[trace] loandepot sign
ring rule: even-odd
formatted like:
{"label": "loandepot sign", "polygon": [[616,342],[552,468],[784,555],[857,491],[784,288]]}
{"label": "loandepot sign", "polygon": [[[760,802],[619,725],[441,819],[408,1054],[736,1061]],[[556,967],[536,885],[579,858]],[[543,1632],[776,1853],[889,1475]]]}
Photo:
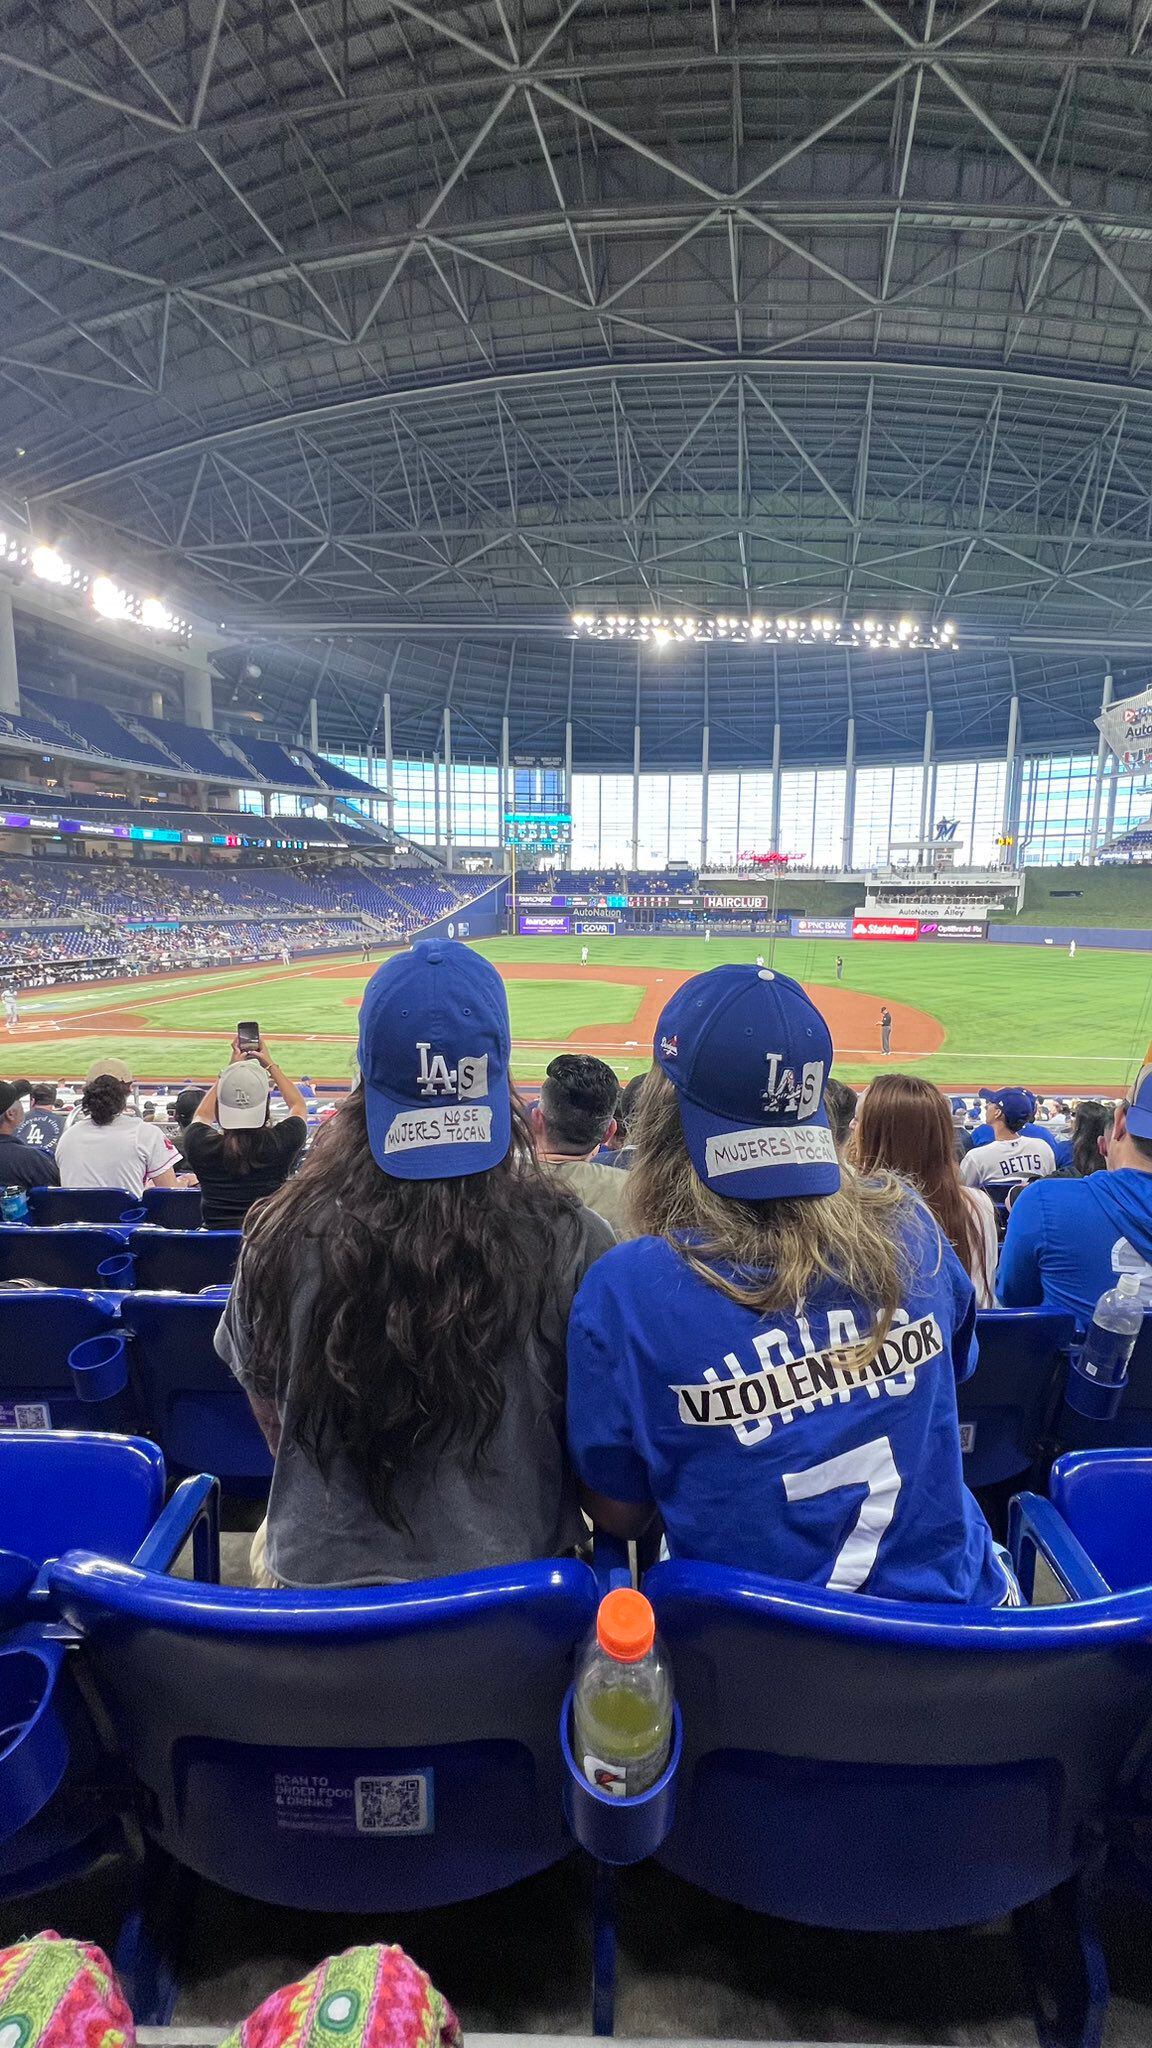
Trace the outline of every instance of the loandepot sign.
{"label": "loandepot sign", "polygon": [[1127,762],[1145,759],[1152,751],[1152,687],[1138,694],[1115,703],[1097,717],[1096,724],[1106,742],[1117,755]]}

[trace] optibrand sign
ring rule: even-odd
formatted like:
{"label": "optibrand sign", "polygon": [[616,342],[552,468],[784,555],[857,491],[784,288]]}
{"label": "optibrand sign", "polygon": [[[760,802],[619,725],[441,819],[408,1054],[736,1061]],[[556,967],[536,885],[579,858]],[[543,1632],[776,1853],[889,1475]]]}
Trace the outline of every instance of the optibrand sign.
{"label": "optibrand sign", "polygon": [[934,941],[982,941],[987,939],[987,921],[921,921],[919,925],[919,934],[922,939]]}

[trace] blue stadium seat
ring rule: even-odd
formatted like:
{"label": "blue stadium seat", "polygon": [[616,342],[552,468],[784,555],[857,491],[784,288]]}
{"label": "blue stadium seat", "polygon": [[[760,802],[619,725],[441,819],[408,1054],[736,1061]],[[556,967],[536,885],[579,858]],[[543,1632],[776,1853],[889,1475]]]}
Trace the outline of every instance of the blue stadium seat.
{"label": "blue stadium seat", "polygon": [[1085,1417],[1065,1403],[1058,1421],[1057,1434],[1061,1449],[1099,1449],[1114,1446],[1140,1447],[1152,1444],[1152,1316],[1147,1313],[1130,1362],[1128,1381],[1118,1413],[1106,1421]]}
{"label": "blue stadium seat", "polygon": [[78,1223],[117,1225],[127,1215],[137,1219],[142,1205],[125,1189],[68,1189],[57,1187],[39,1187],[28,1190],[28,1201],[31,1223],[38,1226]]}
{"label": "blue stadium seat", "polygon": [[993,1309],[978,1313],[979,1360],[974,1374],[957,1389],[965,1481],[971,1489],[987,1487],[1027,1474],[1034,1477],[1045,1445],[1052,1436],[1067,1368],[1067,1351],[1074,1333],[1073,1317],[1042,1309],[1010,1310]]}
{"label": "blue stadium seat", "polygon": [[211,1472],[226,1491],[263,1499],[267,1494],[274,1464],[242,1389],[212,1348],[223,1305],[219,1297],[141,1292],[124,1298],[121,1320],[132,1333],[129,1349],[129,1372],[146,1431],[162,1446],[170,1469],[183,1473]]}
{"label": "blue stadium seat", "polygon": [[[142,1824],[159,1856],[251,1899],[313,1911],[406,1913],[485,1895],[554,1864],[572,1849],[563,1821],[558,1718],[575,1657],[595,1618],[598,1591],[591,1569],[577,1561],[542,1562],[384,1588],[266,1593],[180,1582],[76,1552],[48,1569],[51,1596],[83,1638],[84,1663],[111,1717],[137,1787]],[[157,1916],[165,1885],[155,1867],[142,1909]],[[170,1929],[152,1924],[156,1947]]]}
{"label": "blue stadium seat", "polygon": [[96,1418],[106,1426],[131,1427],[135,1414],[129,1399],[98,1412],[78,1395],[69,1364],[69,1354],[80,1344],[115,1331],[116,1305],[113,1299],[87,1291],[68,1289],[0,1288],[0,1425],[25,1429],[89,1429]]}
{"label": "blue stadium seat", "polygon": [[126,1562],[134,1556],[164,1506],[165,1462],[159,1446],[135,1437],[76,1431],[31,1432],[0,1430],[0,1551],[17,1551],[39,1565],[79,1546]]}
{"label": "blue stadium seat", "polygon": [[113,1289],[132,1285],[131,1273],[122,1266],[128,1252],[127,1231],[83,1225],[36,1226],[0,1224],[0,1281],[31,1280],[52,1288],[98,1288]]}
{"label": "blue stadium seat", "polygon": [[1037,2029],[1046,2044],[1097,2044],[1108,1997],[1106,1972],[1080,1881],[1100,1842],[1132,1746],[1146,1731],[1152,1704],[1152,1590],[1087,1600],[1067,1608],[984,1610],[895,1603],[817,1591],[713,1566],[666,1562],[645,1580],[674,1672],[685,1737],[675,1821],[658,1855],[678,1876],[744,1908],[821,1927],[892,1933],[965,1926],[1011,1914],[1042,2006],[1056,2005],[1057,2022]]}
{"label": "blue stadium seat", "polygon": [[136,1228],[130,1234],[129,1244],[135,1267],[135,1285],[142,1289],[169,1290],[185,1294],[197,1293],[204,1287],[229,1283],[243,1242],[240,1231],[171,1230],[149,1225]]}
{"label": "blue stadium seat", "polygon": [[[93,1700],[79,1680],[74,1645],[59,1624],[48,1576],[56,1553],[79,1543],[99,1543],[104,1557],[133,1558],[139,1569],[166,1572],[191,1538],[197,1579],[214,1583],[219,1577],[218,1488],[207,1478],[186,1480],[163,1508],[164,1464],[157,1447],[125,1438],[80,1435],[6,1436],[0,1432],[0,1541],[11,1536],[29,1546],[23,1559],[0,1549],[0,1600],[9,1590],[0,1637],[0,1899],[19,1898],[87,1876],[112,1858],[133,1854],[137,1840],[127,1771],[113,1753]],[[4,1567],[23,1564],[22,1581]]]}
{"label": "blue stadium seat", "polygon": [[170,1229],[198,1230],[201,1226],[201,1198],[199,1188],[147,1188],[141,1198],[147,1223]]}
{"label": "blue stadium seat", "polygon": [[1116,1447],[1068,1453],[1054,1462],[1049,1481],[1050,1500],[1107,1584],[1116,1592],[1152,1585],[1152,1449]]}

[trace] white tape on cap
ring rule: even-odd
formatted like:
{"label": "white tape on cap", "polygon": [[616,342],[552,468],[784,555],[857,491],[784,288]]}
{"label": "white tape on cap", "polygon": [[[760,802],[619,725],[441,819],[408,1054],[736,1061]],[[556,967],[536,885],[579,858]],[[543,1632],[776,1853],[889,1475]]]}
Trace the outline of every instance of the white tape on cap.
{"label": "white tape on cap", "polygon": [[446,1105],[427,1110],[400,1114],[392,1122],[386,1135],[385,1150],[389,1154],[464,1144],[488,1144],[491,1139],[492,1110],[488,1107],[476,1105]]}
{"label": "white tape on cap", "polygon": [[837,1159],[833,1136],[826,1127],[762,1127],[722,1136],[709,1137],[706,1142],[705,1171],[709,1179],[750,1171],[780,1170],[799,1165],[835,1164]]}

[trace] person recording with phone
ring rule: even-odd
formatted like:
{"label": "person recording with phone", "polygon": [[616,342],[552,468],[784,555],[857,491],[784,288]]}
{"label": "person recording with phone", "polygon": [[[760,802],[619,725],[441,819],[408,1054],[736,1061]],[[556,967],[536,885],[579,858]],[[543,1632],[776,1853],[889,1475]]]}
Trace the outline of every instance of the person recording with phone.
{"label": "person recording with phone", "polygon": [[[272,1060],[254,1024],[242,1024],[231,1047],[231,1063],[201,1101],[183,1137],[184,1157],[200,1183],[204,1227],[211,1229],[239,1229],[252,1206],[277,1191],[290,1174],[307,1140],[306,1105],[300,1090]],[[276,1124],[271,1121],[272,1088],[279,1092],[289,1114]]]}

